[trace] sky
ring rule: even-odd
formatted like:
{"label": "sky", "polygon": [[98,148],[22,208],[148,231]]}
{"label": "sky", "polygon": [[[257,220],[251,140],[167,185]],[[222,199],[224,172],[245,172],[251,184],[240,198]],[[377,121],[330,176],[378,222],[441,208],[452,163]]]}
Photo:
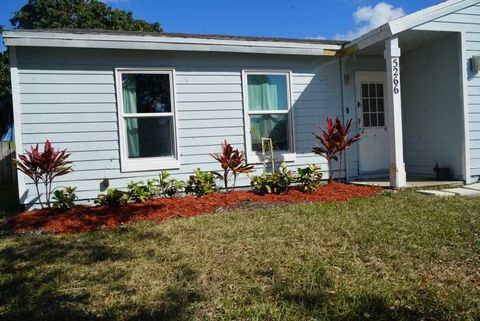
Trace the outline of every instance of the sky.
{"label": "sky", "polygon": [[[440,2],[440,0],[385,0],[385,2],[369,0],[219,0],[102,0],[107,4],[116,8],[132,11],[135,17],[152,22],[160,22],[165,32],[172,32],[214,34],[300,38],[352,39],[390,20]],[[9,20],[15,11],[19,10],[27,1],[23,0],[0,0],[0,25],[10,28]]]}

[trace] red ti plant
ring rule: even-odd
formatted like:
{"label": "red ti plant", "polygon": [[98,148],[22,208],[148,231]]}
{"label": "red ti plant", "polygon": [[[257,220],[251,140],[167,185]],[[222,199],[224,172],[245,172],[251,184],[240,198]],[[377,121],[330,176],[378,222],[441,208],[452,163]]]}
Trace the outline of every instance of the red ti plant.
{"label": "red ti plant", "polygon": [[357,134],[352,137],[348,137],[352,122],[351,118],[346,123],[339,119],[341,118],[336,118],[335,122],[329,117],[327,117],[327,130],[320,128],[320,133],[314,135],[320,142],[320,144],[314,147],[312,151],[317,154],[327,159],[329,170],[329,183],[333,182],[333,173],[332,160],[340,161],[339,181],[340,181],[342,169],[342,161],[343,153],[355,142],[361,139],[360,134]]}
{"label": "red ti plant", "polygon": [[327,127],[325,131],[322,127],[319,133],[313,133],[313,134],[319,142],[312,150],[314,153],[319,155],[325,158],[328,162],[329,174],[328,182],[329,184],[333,182],[333,168],[332,164],[333,160],[338,160],[337,156],[339,143],[338,145],[339,137],[337,130],[331,118],[327,116]]}
{"label": "red ti plant", "polygon": [[38,185],[43,184],[45,189],[45,202],[48,208],[51,208],[50,197],[51,199],[52,183],[56,177],[68,174],[73,171],[71,164],[72,162],[66,159],[71,155],[66,153],[66,150],[55,150],[52,146],[48,139],[45,143],[43,152],[39,151],[38,143],[35,147],[30,147],[30,151],[26,150],[24,155],[18,155],[18,159],[14,159],[18,170],[22,172],[26,175],[31,178],[35,185],[39,201],[42,208],[44,207]]}
{"label": "red ti plant", "polygon": [[349,134],[352,122],[352,119],[348,120],[346,123],[337,118],[335,122],[335,126],[337,133],[338,144],[337,149],[339,156],[340,167],[338,179],[339,181],[341,180],[342,166],[342,160],[344,152],[354,143],[360,140],[361,138],[360,134],[357,134],[349,138]]}
{"label": "red ti plant", "polygon": [[253,171],[253,166],[247,164],[243,152],[241,152],[237,149],[234,149],[232,145],[225,140],[221,145],[222,151],[221,153],[215,153],[209,154],[220,163],[223,170],[223,174],[219,174],[223,179],[226,192],[229,190],[228,183],[233,176],[233,189],[235,189],[237,176],[242,173],[247,173]]}

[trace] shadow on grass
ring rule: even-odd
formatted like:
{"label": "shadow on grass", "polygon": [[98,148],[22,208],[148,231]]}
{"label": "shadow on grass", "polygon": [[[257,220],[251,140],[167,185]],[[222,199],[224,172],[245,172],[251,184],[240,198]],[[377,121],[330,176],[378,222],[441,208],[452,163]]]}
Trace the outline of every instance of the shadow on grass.
{"label": "shadow on grass", "polygon": [[0,185],[0,220],[6,217],[16,214],[21,210],[19,205],[17,189],[15,185]]}
{"label": "shadow on grass", "polygon": [[[121,263],[132,261],[137,255],[122,247],[104,246],[102,241],[94,238],[64,240],[49,236],[15,236],[12,243],[0,250],[0,297],[2,302],[0,308],[0,320],[167,320],[189,320],[189,305],[203,299],[199,289],[196,272],[187,266],[181,266],[177,269],[173,283],[157,296],[154,302],[144,302],[148,309],[136,305],[127,299],[121,304],[103,307],[99,313],[92,313],[92,305],[101,303],[92,299],[95,295],[90,288],[100,282],[107,290],[118,291],[119,286],[126,289],[131,277],[132,270],[127,265],[121,269],[113,263],[111,268],[95,270],[82,277],[70,269],[80,265],[95,269],[96,264],[108,261]],[[72,278],[75,280],[70,289],[68,284]],[[129,293],[136,294],[130,285]]]}
{"label": "shadow on grass", "polygon": [[312,287],[310,283],[308,289],[297,289],[299,284],[278,283],[274,286],[276,295],[280,300],[280,304],[297,313],[308,318],[317,320],[350,321],[372,320],[379,321],[403,321],[432,320],[443,321],[452,320],[455,316],[455,312],[449,307],[445,306],[431,294],[421,289],[417,289],[412,291],[415,295],[415,302],[404,306],[393,306],[387,302],[387,299],[381,295],[367,292],[356,295],[347,294],[333,291],[330,287],[331,281],[324,275],[318,275],[315,281],[316,286]]}

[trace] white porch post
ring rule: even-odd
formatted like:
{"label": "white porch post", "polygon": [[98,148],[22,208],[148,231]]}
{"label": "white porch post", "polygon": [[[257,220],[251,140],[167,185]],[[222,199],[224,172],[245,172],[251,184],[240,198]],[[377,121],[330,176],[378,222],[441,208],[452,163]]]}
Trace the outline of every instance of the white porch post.
{"label": "white porch post", "polygon": [[386,60],[387,82],[387,113],[386,113],[388,129],[390,156],[390,183],[391,187],[398,188],[406,187],[406,174],[403,153],[402,113],[401,91],[400,74],[400,61],[401,51],[399,47],[399,42],[396,36],[386,40],[384,56]]}

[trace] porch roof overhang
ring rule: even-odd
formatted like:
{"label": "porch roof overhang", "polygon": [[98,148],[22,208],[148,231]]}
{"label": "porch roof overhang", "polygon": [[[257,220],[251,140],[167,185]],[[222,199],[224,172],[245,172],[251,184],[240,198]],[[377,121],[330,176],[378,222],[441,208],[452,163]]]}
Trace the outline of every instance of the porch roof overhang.
{"label": "porch roof overhang", "polygon": [[390,38],[398,34],[412,29],[433,20],[473,5],[480,3],[480,0],[449,0],[427,8],[395,20],[389,22],[344,45],[342,55],[350,55]]}
{"label": "porch roof overhang", "polygon": [[248,53],[297,55],[318,56],[336,56],[341,50],[347,41],[304,39],[277,38],[265,37],[250,37],[211,35],[168,33],[156,33],[126,32],[99,30],[54,29],[50,30],[12,30],[3,32],[5,46],[48,47],[85,48],[118,49],[150,50],[185,51]]}

